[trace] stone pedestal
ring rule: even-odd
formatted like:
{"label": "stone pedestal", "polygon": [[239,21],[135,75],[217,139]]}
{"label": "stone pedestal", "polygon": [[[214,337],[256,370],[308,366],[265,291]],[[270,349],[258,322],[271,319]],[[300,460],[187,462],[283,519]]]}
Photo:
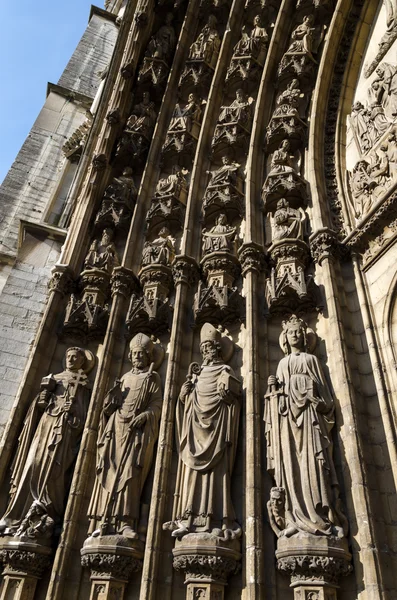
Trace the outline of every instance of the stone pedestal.
{"label": "stone pedestal", "polygon": [[52,550],[50,547],[24,541],[20,538],[13,537],[12,539],[5,539],[0,541],[0,561],[4,564],[3,573],[3,579],[0,591],[0,600],[33,600],[38,580],[41,578],[45,570],[50,566]]}
{"label": "stone pedestal", "polygon": [[91,572],[91,589],[90,600],[109,600],[115,598],[122,600],[124,595],[125,587],[133,573],[141,570],[144,547],[143,541],[131,539],[118,535],[110,535],[108,536],[91,537],[86,540],[81,551],[81,560],[83,567],[89,568]]}
{"label": "stone pedestal", "polygon": [[187,585],[186,600],[192,600],[200,599],[205,600],[224,600],[224,588],[227,583],[227,578],[239,570],[241,557],[240,550],[240,544],[238,540],[229,540],[207,533],[194,533],[184,536],[181,540],[177,540],[173,552],[173,565],[176,570],[185,572],[185,583]]}
{"label": "stone pedestal", "polygon": [[345,538],[340,539],[335,537],[315,536],[307,534],[300,534],[289,538],[285,537],[279,537],[276,551],[277,565],[279,570],[290,576],[291,586],[294,590],[294,600],[337,600],[337,592],[340,577],[348,575],[352,571],[351,560],[351,555],[348,550],[347,542]]}

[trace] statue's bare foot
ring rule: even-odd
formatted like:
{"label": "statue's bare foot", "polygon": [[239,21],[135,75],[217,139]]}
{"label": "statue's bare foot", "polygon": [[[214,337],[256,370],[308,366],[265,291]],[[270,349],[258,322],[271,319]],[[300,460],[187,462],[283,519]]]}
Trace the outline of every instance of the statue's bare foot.
{"label": "statue's bare foot", "polygon": [[128,526],[125,526],[120,533],[123,537],[125,537],[129,539],[138,539],[139,537],[137,533],[137,532],[134,531],[132,527]]}
{"label": "statue's bare foot", "polygon": [[172,537],[178,538],[183,537],[183,536],[188,534],[189,533],[189,529],[185,526],[181,524],[178,528],[172,531]]}
{"label": "statue's bare foot", "polygon": [[95,530],[91,533],[89,537],[99,537],[101,534],[101,529],[99,528]]}

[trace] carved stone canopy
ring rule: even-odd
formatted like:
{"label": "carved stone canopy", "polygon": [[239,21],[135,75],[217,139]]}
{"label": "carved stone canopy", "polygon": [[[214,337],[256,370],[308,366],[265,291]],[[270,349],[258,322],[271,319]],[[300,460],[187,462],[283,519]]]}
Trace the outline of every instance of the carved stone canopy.
{"label": "carved stone canopy", "polygon": [[206,286],[200,281],[194,300],[194,312],[196,325],[201,325],[206,322],[211,323],[216,326],[220,325],[225,326],[241,321],[244,317],[245,306],[244,301],[237,287],[230,287],[230,282],[227,281],[223,271],[217,274],[213,273],[212,285]]}

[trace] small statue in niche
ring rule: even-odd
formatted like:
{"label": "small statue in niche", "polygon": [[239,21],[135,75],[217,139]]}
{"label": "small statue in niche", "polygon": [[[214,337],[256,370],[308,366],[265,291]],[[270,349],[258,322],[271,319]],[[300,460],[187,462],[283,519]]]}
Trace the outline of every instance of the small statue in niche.
{"label": "small statue in niche", "polygon": [[107,228],[103,231],[101,240],[97,239],[93,241],[84,263],[84,269],[98,269],[104,271],[110,275],[115,267],[119,266],[119,260],[115,246],[113,242],[113,229]]}
{"label": "small statue in niche", "polygon": [[216,27],[217,25],[217,18],[213,15],[209,15],[207,24],[203,28],[196,40],[190,48],[189,59],[196,60],[203,60],[210,63],[214,52],[218,52],[220,45],[220,38]]}
{"label": "small statue in niche", "polygon": [[227,218],[225,214],[221,214],[217,219],[215,224],[208,233],[205,228],[203,231],[203,246],[202,250],[204,255],[213,252],[221,251],[232,252],[233,250],[233,244],[236,234],[236,227],[229,226],[227,222]]}
{"label": "small statue in niche", "polygon": [[155,195],[158,196],[178,195],[181,189],[187,187],[187,182],[185,176],[188,171],[178,166],[175,167],[175,172],[159,180],[156,189]]}
{"label": "small statue in niche", "polygon": [[170,131],[185,131],[190,132],[193,121],[200,122],[202,110],[195,94],[191,93],[188,98],[188,102],[182,109],[179,103],[176,104],[169,128]]}
{"label": "small statue in niche", "polygon": [[145,55],[148,57],[161,59],[167,62],[171,57],[176,45],[176,37],[174,28],[171,24],[174,18],[172,13],[167,13],[165,19],[165,24],[163,24],[149,42]]}
{"label": "small statue in niche", "polygon": [[312,27],[314,20],[314,15],[308,15],[303,18],[303,22],[294,29],[291,35],[291,42],[286,54],[292,55],[295,54],[305,54],[312,58],[313,40],[314,27]]}
{"label": "small statue in niche", "polygon": [[373,143],[390,127],[390,123],[385,115],[385,111],[382,102],[383,91],[379,80],[374,80],[368,91],[369,99],[369,104],[364,114],[367,114],[367,121],[371,124],[370,128],[367,126],[369,132],[372,132],[372,137]]}
{"label": "small statue in niche", "polygon": [[133,107],[133,111],[127,122],[124,132],[129,133],[140,133],[149,140],[153,132],[157,118],[157,114],[154,107],[154,103],[150,100],[150,96],[148,92],[144,92],[142,101]]}
{"label": "small statue in niche", "polygon": [[0,522],[0,535],[19,535],[31,538],[46,539],[51,537],[54,526],[58,526],[61,522],[65,506],[65,500],[70,481],[71,470],[78,452],[88,409],[90,386],[87,375],[95,364],[95,359],[91,352],[78,347],[71,347],[65,353],[65,370],[58,374],[45,376],[41,383],[41,390],[32,403],[25,418],[12,468],[9,504],[5,514]]}
{"label": "small statue in niche", "polygon": [[222,155],[222,166],[217,169],[213,171],[207,171],[208,174],[211,174],[211,179],[208,186],[235,185],[237,182],[239,170],[241,165],[231,160],[228,155]]}
{"label": "small statue in niche", "polygon": [[277,98],[276,102],[277,106],[274,111],[272,116],[274,117],[283,116],[285,113],[285,106],[287,105],[289,110],[288,111],[289,113],[293,113],[293,115],[299,117],[299,112],[298,114],[297,107],[299,106],[299,102],[302,95],[299,85],[299,80],[295,78],[289,83],[287,87]]}
{"label": "small statue in niche", "polygon": [[152,264],[172,265],[171,264],[175,256],[175,251],[174,249],[175,241],[172,237],[168,229],[164,227],[160,230],[156,239],[150,242],[145,242],[143,251],[142,264],[144,266]]}
{"label": "small statue in niche", "polygon": [[291,208],[288,202],[285,198],[281,198],[277,203],[277,209],[274,214],[273,221],[273,241],[277,241],[290,238],[303,239],[303,226],[302,215],[299,210]]}
{"label": "small statue in niche", "polygon": [[125,167],[123,170],[122,175],[113,178],[113,179],[106,189],[104,198],[125,203],[127,206],[132,207],[133,202],[137,194],[137,190],[132,176],[133,172],[131,167]]}
{"label": "small statue in niche", "polygon": [[[280,531],[279,536],[289,536],[300,533],[329,536],[344,537],[347,532],[347,521],[340,507],[338,483],[333,462],[331,430],[334,424],[334,401],[317,357],[312,354],[316,340],[314,332],[300,319],[293,315],[283,323],[280,344],[286,355],[279,363],[276,376],[269,376],[265,403],[265,429],[267,444],[267,468],[277,487],[285,490],[285,518],[284,529]],[[274,514],[269,514],[270,521],[274,520]]]}
{"label": "small statue in niche", "polygon": [[235,46],[233,54],[234,57],[243,56],[258,55],[262,47],[266,45],[268,41],[268,35],[265,28],[261,24],[261,19],[260,15],[256,15],[253,22],[253,28],[249,36],[244,25],[242,29],[242,36]]}
{"label": "small statue in niche", "polygon": [[209,533],[230,540],[241,536],[241,529],[236,520],[231,498],[230,482],[237,444],[240,407],[241,384],[225,361],[232,352],[234,343],[207,322],[202,328],[200,335],[200,349],[203,360],[201,367],[196,363],[192,363],[186,380],[181,389],[177,409],[177,438],[179,461],[177,480],[178,486],[174,508],[174,520],[163,525],[164,529],[172,530],[172,536],[179,538],[191,532]]}
{"label": "small statue in niche", "polygon": [[283,140],[280,145],[278,149],[274,152],[272,156],[270,165],[271,169],[267,177],[269,177],[283,173],[287,173],[296,172],[294,167],[293,160],[293,156],[291,153],[291,143],[287,140]]}
{"label": "small statue in niche", "polygon": [[218,121],[220,123],[224,123],[237,122],[243,125],[250,126],[252,119],[252,97],[250,100],[243,90],[239,89],[236,93],[236,99],[232,102],[230,106],[223,106]]}
{"label": "small statue in niche", "polygon": [[96,477],[88,511],[90,521],[89,534],[94,537],[116,533],[131,539],[138,539],[137,531],[140,512],[140,499],[143,487],[152,462],[154,445],[157,440],[162,403],[161,382],[158,373],[154,371],[155,355],[158,349],[147,335],[139,333],[130,342],[129,358],[132,364],[132,369],[115,382],[114,386],[105,397],[101,427],[98,435]]}
{"label": "small statue in niche", "polygon": [[350,187],[352,194],[355,214],[356,218],[360,218],[368,212],[373,202],[372,193],[373,190],[376,186],[376,181],[371,176],[371,169],[367,160],[362,159],[354,166],[350,181]]}

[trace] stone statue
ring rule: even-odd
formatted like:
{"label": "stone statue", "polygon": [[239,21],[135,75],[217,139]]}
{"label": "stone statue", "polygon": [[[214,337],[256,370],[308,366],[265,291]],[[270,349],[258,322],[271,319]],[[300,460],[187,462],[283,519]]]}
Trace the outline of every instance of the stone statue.
{"label": "stone statue", "polygon": [[156,239],[150,242],[145,242],[143,251],[142,264],[144,266],[151,264],[158,264],[171,265],[172,262],[175,256],[174,241],[168,229],[164,227],[160,230]]}
{"label": "stone statue", "polygon": [[236,91],[236,98],[231,105],[222,107],[218,121],[220,123],[238,122],[240,124],[250,126],[252,119],[252,99],[250,100],[242,89]]}
{"label": "stone statue", "polygon": [[361,151],[365,152],[372,147],[376,139],[376,134],[374,124],[371,120],[368,111],[361,102],[357,101],[353,104],[350,117],[350,121],[357,144]]}
{"label": "stone statue", "polygon": [[196,40],[190,48],[189,59],[197,60],[198,59],[205,60],[206,62],[210,62],[214,52],[218,52],[220,45],[220,38],[216,28],[217,24],[217,18],[213,15],[209,15],[207,24],[203,28]]}
{"label": "stone statue", "polygon": [[287,140],[283,140],[280,145],[278,149],[273,154],[271,160],[271,169],[268,176],[277,175],[281,173],[285,173],[296,172],[293,163],[293,156],[291,153],[291,143]]}
{"label": "stone statue", "polygon": [[301,212],[299,210],[291,208],[288,202],[285,198],[281,198],[277,203],[277,209],[274,214],[273,221],[273,241],[291,238],[299,239],[303,239],[303,225]]}
{"label": "stone statue", "polygon": [[158,196],[178,195],[181,189],[187,187],[187,183],[185,175],[188,171],[178,166],[175,167],[175,172],[159,180],[156,189],[155,195]]}
{"label": "stone statue", "polygon": [[169,128],[170,131],[190,131],[192,126],[192,121],[200,122],[202,110],[195,94],[191,93],[188,98],[188,103],[182,108],[179,103],[176,104]]}
{"label": "stone statue", "polygon": [[225,342],[232,343],[229,339],[221,336],[220,332],[207,322],[201,329],[200,340],[200,349],[203,359],[201,367],[195,362],[190,366],[187,379],[181,389],[177,409],[177,442],[179,457],[179,462],[173,521],[164,525],[164,529],[171,529],[173,537],[180,537],[193,532],[204,532],[230,540],[241,535],[241,529],[235,519],[235,514],[231,499],[230,482],[237,444],[240,406],[241,384],[235,377],[232,369],[225,364],[223,357],[227,351]]}
{"label": "stone statue", "polygon": [[281,116],[285,114],[284,106],[288,105],[289,109],[289,113],[293,112],[297,116],[299,116],[297,109],[301,96],[302,96],[300,88],[299,80],[295,78],[289,83],[287,87],[277,98],[276,102],[277,106],[273,113],[273,117]]}
{"label": "stone statue", "polygon": [[77,455],[87,413],[90,394],[90,385],[86,374],[94,367],[95,359],[91,352],[77,347],[71,347],[65,353],[65,370],[58,374],[45,376],[41,383],[41,390],[32,403],[26,415],[12,467],[10,496],[8,507],[0,523],[0,533],[4,535],[17,535],[31,538],[51,538],[54,525],[59,526],[63,516],[66,496],[70,481],[73,464]]}
{"label": "stone statue", "polygon": [[371,169],[367,160],[362,159],[354,166],[350,181],[350,186],[352,194],[355,214],[356,218],[360,218],[366,214],[370,208],[373,202],[372,193],[373,190],[377,185],[375,180],[371,176]]}
{"label": "stone statue", "polygon": [[225,214],[222,214],[217,218],[215,226],[212,227],[208,233],[205,228],[203,231],[203,254],[207,254],[212,252],[223,251],[230,252],[233,250],[232,246],[236,233],[236,227],[229,226],[227,222],[227,218]]}
{"label": "stone statue", "polygon": [[106,189],[105,194],[105,198],[119,202],[121,202],[132,208],[133,202],[137,194],[137,190],[132,175],[133,172],[131,167],[124,167],[122,174],[118,177],[114,177],[113,179]]}
{"label": "stone statue", "polygon": [[291,42],[286,54],[308,54],[312,59],[313,39],[314,27],[312,27],[314,20],[314,15],[308,15],[303,18],[303,22],[294,29],[291,35]]}
{"label": "stone statue", "polygon": [[129,117],[124,131],[127,133],[140,133],[148,139],[150,138],[153,132],[157,118],[157,114],[154,108],[154,103],[150,101],[150,96],[148,92],[144,92],[142,101],[133,107],[133,111],[130,117]]}
{"label": "stone statue", "polygon": [[241,38],[234,47],[233,55],[234,57],[256,55],[260,52],[261,48],[267,44],[268,40],[268,35],[265,28],[261,26],[261,19],[260,14],[254,17],[253,28],[249,35],[245,26],[243,26]]}
{"label": "stone statue", "polygon": [[381,63],[376,69],[377,78],[373,82],[371,86],[372,90],[378,88],[378,97],[384,109],[386,116],[393,121],[397,114],[397,67],[388,63]]}
{"label": "stone statue", "polygon": [[232,161],[227,154],[222,157],[222,166],[217,169],[213,171],[207,171],[208,174],[211,174],[211,178],[209,186],[230,185],[235,185],[237,181],[240,164]]}
{"label": "stone statue", "polygon": [[106,272],[110,275],[113,271],[114,267],[119,266],[120,263],[115,246],[113,242],[113,229],[107,228],[103,231],[101,240],[96,239],[92,243],[84,263],[84,269],[99,269]]}
{"label": "stone statue", "polygon": [[171,24],[173,20],[173,13],[167,13],[165,20],[165,24],[162,25],[156,33],[150,40],[145,55],[148,57],[161,59],[165,61],[169,60],[176,45],[176,38],[175,31]]}
{"label": "stone statue", "polygon": [[[283,321],[280,344],[286,355],[279,363],[276,376],[269,376],[265,403],[265,429],[267,444],[267,469],[272,476],[281,495],[278,500],[278,518],[272,506],[269,515],[270,521],[277,522],[279,516],[279,536],[289,536],[300,533],[315,535],[334,536],[341,538],[347,533],[347,522],[340,506],[338,485],[332,455],[332,445],[331,430],[334,424],[334,401],[317,357],[311,354],[315,344],[315,335],[302,320],[293,315],[287,321]],[[285,493],[285,520],[283,523],[283,506]]]}
{"label": "stone statue", "polygon": [[106,395],[97,446],[96,477],[88,511],[90,521],[89,534],[95,537],[108,534],[119,534],[132,539],[138,539],[137,531],[140,512],[140,496],[152,461],[154,445],[157,439],[162,404],[161,383],[159,375],[154,370],[154,345],[150,338],[140,332],[130,342],[129,358],[132,364],[132,369],[122,377]]}

